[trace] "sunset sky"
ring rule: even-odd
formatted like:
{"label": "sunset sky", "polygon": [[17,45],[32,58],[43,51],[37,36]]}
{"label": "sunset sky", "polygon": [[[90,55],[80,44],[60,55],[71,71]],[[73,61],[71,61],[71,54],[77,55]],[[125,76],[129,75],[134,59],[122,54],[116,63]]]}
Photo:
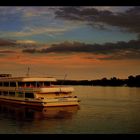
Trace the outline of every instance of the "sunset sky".
{"label": "sunset sky", "polygon": [[27,72],[27,68],[30,67],[30,75],[41,75],[56,76],[56,78],[63,78],[66,73],[67,75],[67,79],[100,79],[105,77],[109,78],[113,77],[126,78],[130,75],[140,75],[140,7],[138,6],[88,6],[49,6],[10,6],[0,6],[0,73],[10,73],[16,76],[25,76]]}

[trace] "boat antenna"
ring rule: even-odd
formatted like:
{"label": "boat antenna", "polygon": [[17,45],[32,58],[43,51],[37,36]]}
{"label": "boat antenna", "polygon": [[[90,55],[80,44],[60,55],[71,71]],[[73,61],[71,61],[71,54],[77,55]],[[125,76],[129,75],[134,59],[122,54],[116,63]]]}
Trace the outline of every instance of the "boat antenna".
{"label": "boat antenna", "polygon": [[29,77],[29,74],[30,68],[28,67],[26,76]]}
{"label": "boat antenna", "polygon": [[64,82],[67,76],[67,73],[66,75],[65,73],[64,78],[61,84],[64,84]]}

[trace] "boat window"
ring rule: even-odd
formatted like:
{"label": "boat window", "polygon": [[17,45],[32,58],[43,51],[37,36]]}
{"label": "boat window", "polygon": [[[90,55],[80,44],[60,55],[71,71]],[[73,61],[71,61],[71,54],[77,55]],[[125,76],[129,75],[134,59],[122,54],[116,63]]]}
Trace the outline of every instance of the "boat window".
{"label": "boat window", "polygon": [[15,92],[9,92],[9,96],[15,96]]}
{"label": "boat window", "polygon": [[26,82],[26,87],[36,87],[36,82]]}
{"label": "boat window", "polygon": [[0,86],[2,86],[2,82],[0,82]]}
{"label": "boat window", "polygon": [[18,87],[36,87],[36,82],[18,82]]}
{"label": "boat window", "polygon": [[8,87],[9,86],[9,82],[4,82],[4,86]]}
{"label": "boat window", "polygon": [[36,83],[37,87],[43,87],[44,86],[44,82],[38,82]]}
{"label": "boat window", "polygon": [[10,87],[16,87],[16,82],[10,82]]}
{"label": "boat window", "polygon": [[34,98],[34,94],[32,93],[25,93],[25,98]]}
{"label": "boat window", "polygon": [[24,97],[24,93],[22,92],[16,92],[17,97]]}
{"label": "boat window", "polygon": [[18,82],[18,86],[21,87],[35,87],[36,83],[34,82]]}
{"label": "boat window", "polygon": [[55,95],[58,96],[60,95],[60,92],[55,92]]}
{"label": "boat window", "polygon": [[36,87],[36,82],[30,82],[30,87]]}
{"label": "boat window", "polygon": [[29,87],[30,86],[30,82],[26,82],[26,86]]}
{"label": "boat window", "polygon": [[25,86],[25,82],[18,82],[18,87],[24,87]]}
{"label": "boat window", "polygon": [[44,86],[50,86],[51,83],[49,82],[44,82]]}
{"label": "boat window", "polygon": [[3,91],[3,95],[6,96],[8,95],[8,92],[7,91]]}

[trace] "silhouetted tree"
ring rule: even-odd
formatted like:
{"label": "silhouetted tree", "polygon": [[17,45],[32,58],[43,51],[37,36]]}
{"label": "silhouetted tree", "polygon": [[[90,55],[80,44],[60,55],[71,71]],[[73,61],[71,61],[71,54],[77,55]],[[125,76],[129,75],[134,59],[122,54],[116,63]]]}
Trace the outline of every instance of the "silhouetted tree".
{"label": "silhouetted tree", "polygon": [[[131,75],[127,78],[129,79],[119,79],[115,77],[113,77],[109,79],[108,79],[105,77],[99,80],[64,80],[66,81],[62,83],[65,85],[89,85],[98,86],[96,85],[103,86],[122,86],[126,85],[132,87],[140,87],[140,75],[135,76],[135,77]],[[54,84],[61,84],[63,80],[56,80],[58,81]]]}

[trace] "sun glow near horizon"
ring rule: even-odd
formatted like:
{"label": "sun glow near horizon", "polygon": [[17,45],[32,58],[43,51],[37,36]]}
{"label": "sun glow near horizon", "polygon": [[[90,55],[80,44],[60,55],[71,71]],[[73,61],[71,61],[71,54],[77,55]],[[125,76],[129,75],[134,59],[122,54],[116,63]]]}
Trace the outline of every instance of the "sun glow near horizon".
{"label": "sun glow near horizon", "polygon": [[70,7],[72,6],[64,7],[20,7],[0,7],[0,53],[0,61],[1,65],[0,69],[0,73],[5,73],[22,74],[26,74],[26,68],[30,66],[33,73],[49,73],[52,75],[63,75],[68,74],[68,79],[97,79],[105,77],[111,77],[115,76],[119,78],[126,78],[130,75],[138,75],[140,70],[140,41],[139,37],[140,33],[139,27],[140,19],[139,21],[140,8],[131,6],[117,7],[112,7],[108,6],[104,7],[97,7],[92,6],[88,7],[84,6],[78,7],[79,6]]}

